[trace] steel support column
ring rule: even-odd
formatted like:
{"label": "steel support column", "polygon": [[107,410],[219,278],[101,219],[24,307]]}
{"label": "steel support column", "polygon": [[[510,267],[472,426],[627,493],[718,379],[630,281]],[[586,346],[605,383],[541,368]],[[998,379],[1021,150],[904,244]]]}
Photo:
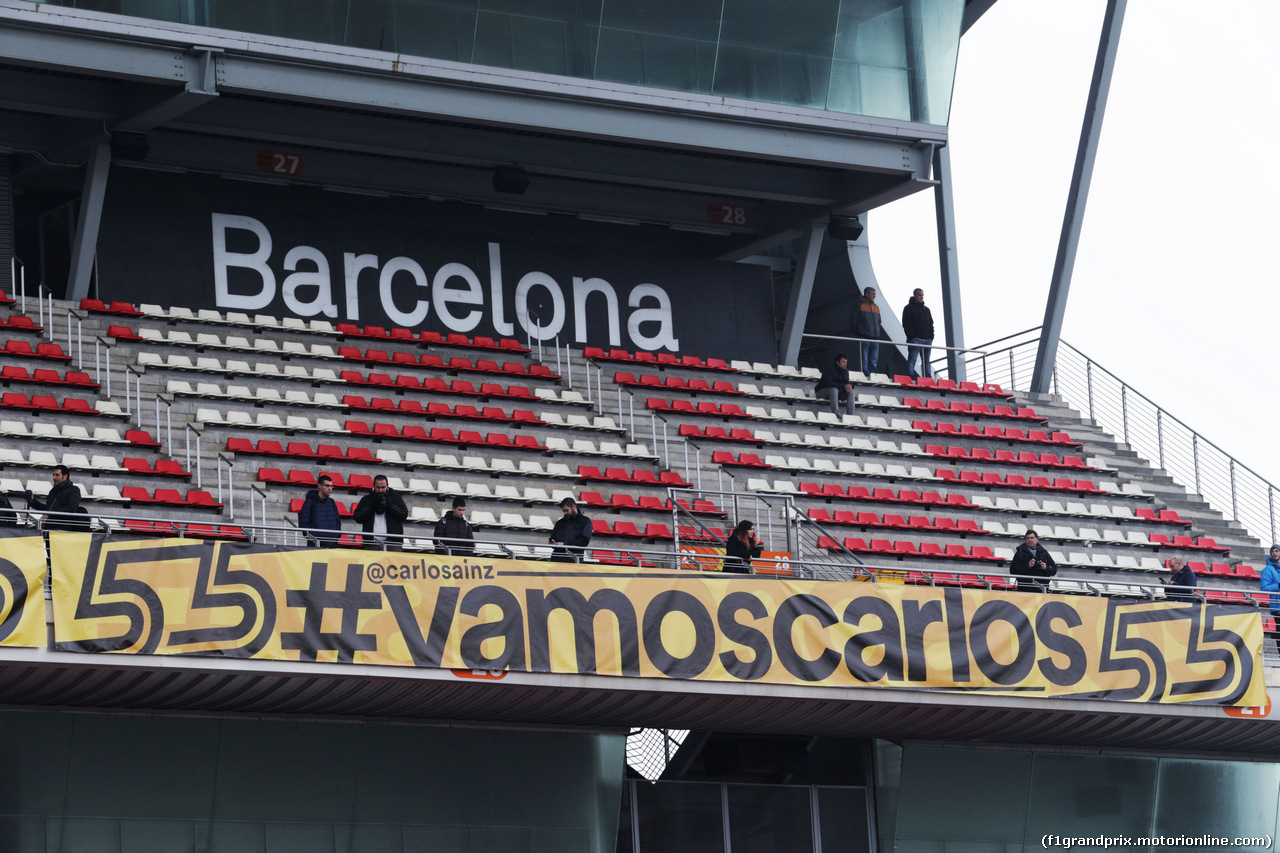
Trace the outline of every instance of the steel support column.
{"label": "steel support column", "polygon": [[1030,390],[1036,393],[1048,393],[1062,327],[1069,288],[1095,159],[1126,6],[1128,0],[1108,0],[1103,22],[1097,55],[1084,116],[1077,155],[1067,200],[1063,223]]}
{"label": "steel support column", "polygon": [[[933,161],[934,177],[937,182],[934,189],[934,195],[942,294],[943,324],[947,346],[961,348],[965,347],[960,294],[952,178],[948,150],[945,146],[934,150]],[[948,376],[954,381],[967,381],[965,354],[950,350],[947,354]]]}
{"label": "steel support column", "polygon": [[69,278],[65,298],[76,302],[88,296],[90,279],[96,253],[96,248],[111,157],[108,143],[102,141],[92,149],[87,163],[84,186],[79,212],[76,232],[73,239]]}
{"label": "steel support column", "polygon": [[794,274],[782,336],[779,354],[780,364],[796,366],[800,350],[810,304],[819,255],[828,221],[824,216],[810,224],[808,231],[803,237],[802,248]]}

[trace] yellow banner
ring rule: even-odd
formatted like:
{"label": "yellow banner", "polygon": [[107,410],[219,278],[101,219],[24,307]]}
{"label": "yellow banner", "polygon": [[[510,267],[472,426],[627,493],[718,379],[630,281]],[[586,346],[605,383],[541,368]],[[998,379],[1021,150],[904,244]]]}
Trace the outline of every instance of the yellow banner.
{"label": "yellow banner", "polygon": [[41,647],[47,645],[47,629],[44,588],[46,577],[46,558],[42,536],[0,536],[0,646]]}
{"label": "yellow banner", "polygon": [[111,542],[85,534],[52,534],[55,642],[63,650],[144,654],[198,654],[288,660],[794,684],[930,689],[1172,703],[1189,702],[1252,706],[1265,701],[1261,662],[1262,625],[1257,611],[1221,605],[1145,603],[1122,600],[670,572],[392,553],[321,550],[282,552],[241,544],[170,540]]}

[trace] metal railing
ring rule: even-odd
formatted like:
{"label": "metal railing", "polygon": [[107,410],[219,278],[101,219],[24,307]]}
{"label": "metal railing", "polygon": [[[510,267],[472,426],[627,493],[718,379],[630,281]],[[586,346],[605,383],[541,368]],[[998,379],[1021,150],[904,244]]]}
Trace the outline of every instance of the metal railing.
{"label": "metal railing", "polygon": [[[1107,431],[1229,519],[1241,523],[1252,535],[1269,543],[1277,540],[1277,486],[1063,339],[1051,379],[1051,391]],[[1028,391],[1039,339],[1039,326],[983,345],[1005,344],[997,350],[987,349],[980,363],[985,379],[1011,391]]]}
{"label": "metal railing", "polygon": [[202,433],[189,423],[184,426],[185,450],[185,470],[191,471],[192,453],[191,436],[195,434],[195,452],[194,456],[196,464],[196,482],[197,488],[202,488],[202,464],[201,443]]}

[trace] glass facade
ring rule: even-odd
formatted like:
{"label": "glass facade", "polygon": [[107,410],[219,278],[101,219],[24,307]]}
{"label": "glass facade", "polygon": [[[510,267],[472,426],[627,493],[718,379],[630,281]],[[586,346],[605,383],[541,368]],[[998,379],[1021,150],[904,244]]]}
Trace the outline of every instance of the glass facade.
{"label": "glass facade", "polygon": [[482,853],[614,853],[624,769],[624,736],[359,724],[2,711],[0,719],[10,739],[0,791],[0,851],[7,853]]}
{"label": "glass facade", "polygon": [[[1252,851],[1267,849],[1279,832],[1280,764],[1145,756],[1104,755],[1008,749],[998,750],[907,744],[901,751],[900,779],[893,827],[882,827],[881,853],[1024,853],[1065,846],[1046,837],[1127,839],[1113,842],[1115,849],[1144,851],[1178,847],[1182,849]],[[1141,839],[1179,839],[1148,844]],[[879,750],[888,759],[892,751]],[[1080,849],[1101,849],[1099,844]]]}
{"label": "glass facade", "polygon": [[947,124],[960,35],[963,0],[458,0],[55,0],[54,4],[231,30],[322,42],[474,64],[941,125]]}
{"label": "glass facade", "polygon": [[630,797],[634,813],[634,838],[619,837],[618,853],[645,853],[675,851],[682,853],[810,853],[871,853],[869,792],[864,787],[718,783],[706,782],[632,782]]}

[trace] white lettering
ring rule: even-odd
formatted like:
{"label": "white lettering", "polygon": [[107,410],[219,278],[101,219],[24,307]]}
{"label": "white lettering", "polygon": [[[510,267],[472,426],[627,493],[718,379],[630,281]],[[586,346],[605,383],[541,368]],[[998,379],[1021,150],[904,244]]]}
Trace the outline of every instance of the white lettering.
{"label": "white lettering", "polygon": [[355,321],[360,319],[358,291],[358,285],[359,273],[365,269],[377,269],[379,265],[379,259],[377,255],[369,254],[356,255],[352,253],[344,253],[344,288],[346,303],[346,318]]}
{"label": "white lettering", "polygon": [[[523,276],[517,286],[515,294],[515,308],[518,322],[533,340],[550,340],[555,338],[563,328],[565,317],[565,302],[563,293],[557,282],[548,274],[535,271]],[[531,319],[529,311],[529,293],[535,286],[540,286],[548,290],[552,303],[552,315],[549,319],[541,314]]]}
{"label": "white lettering", "polygon": [[615,290],[609,282],[599,278],[584,279],[574,276],[573,281],[575,333],[575,339],[579,344],[588,341],[587,333],[588,323],[587,305],[588,297],[591,293],[599,293],[604,296],[607,310],[609,345],[613,347],[621,346],[618,301]]}
{"label": "white lettering", "polygon": [[[437,314],[448,328],[456,332],[466,333],[476,328],[482,317],[481,310],[471,310],[460,316],[454,314],[450,308],[450,304],[483,305],[484,300],[482,285],[474,271],[462,263],[448,263],[441,267],[434,278],[432,298]],[[463,280],[466,288],[447,288],[446,284],[454,278]]]}
{"label": "white lettering", "polygon": [[490,267],[490,283],[492,303],[492,324],[496,333],[500,336],[511,336],[514,332],[513,324],[505,320],[505,309],[501,263],[500,244],[493,242],[488,243]]}
{"label": "white lettering", "polygon": [[[274,300],[276,292],[276,278],[267,264],[272,248],[271,234],[263,223],[251,217],[213,213],[212,218],[213,255],[216,305],[220,308],[232,308],[244,311],[262,309]],[[255,294],[231,294],[227,271],[231,267],[253,270],[261,277],[261,289]],[[230,229],[248,231],[257,236],[259,246],[256,251],[248,253],[231,252],[226,249],[226,232]]]}
{"label": "white lettering", "polygon": [[[656,285],[646,283],[637,285],[629,294],[628,305],[635,310],[628,319],[628,332],[633,341],[642,348],[648,350],[656,350],[664,348],[676,353],[679,349],[679,340],[673,337],[673,322],[670,299],[665,290]],[[660,324],[657,332],[652,335],[646,335],[641,332],[641,323],[654,322]],[[656,299],[659,305],[655,308],[640,308],[640,302],[646,298]]]}
{"label": "white lettering", "polygon": [[[286,277],[281,287],[284,302],[289,309],[300,316],[308,317],[320,314],[333,318],[337,316],[337,308],[332,299],[330,269],[327,259],[320,250],[310,246],[296,246],[287,253],[284,260],[284,269],[293,273]],[[297,295],[298,288],[313,286],[317,288],[315,298],[309,302],[302,301]],[[316,266],[313,271],[297,271],[299,261],[308,261]]]}
{"label": "white lettering", "polygon": [[429,304],[425,299],[418,300],[410,312],[403,312],[395,305],[392,292],[392,286],[395,275],[400,272],[408,272],[417,288],[427,289],[428,285],[426,273],[416,261],[399,255],[388,261],[381,271],[379,277],[379,293],[384,311],[390,320],[398,326],[411,329],[423,322],[428,314]]}

